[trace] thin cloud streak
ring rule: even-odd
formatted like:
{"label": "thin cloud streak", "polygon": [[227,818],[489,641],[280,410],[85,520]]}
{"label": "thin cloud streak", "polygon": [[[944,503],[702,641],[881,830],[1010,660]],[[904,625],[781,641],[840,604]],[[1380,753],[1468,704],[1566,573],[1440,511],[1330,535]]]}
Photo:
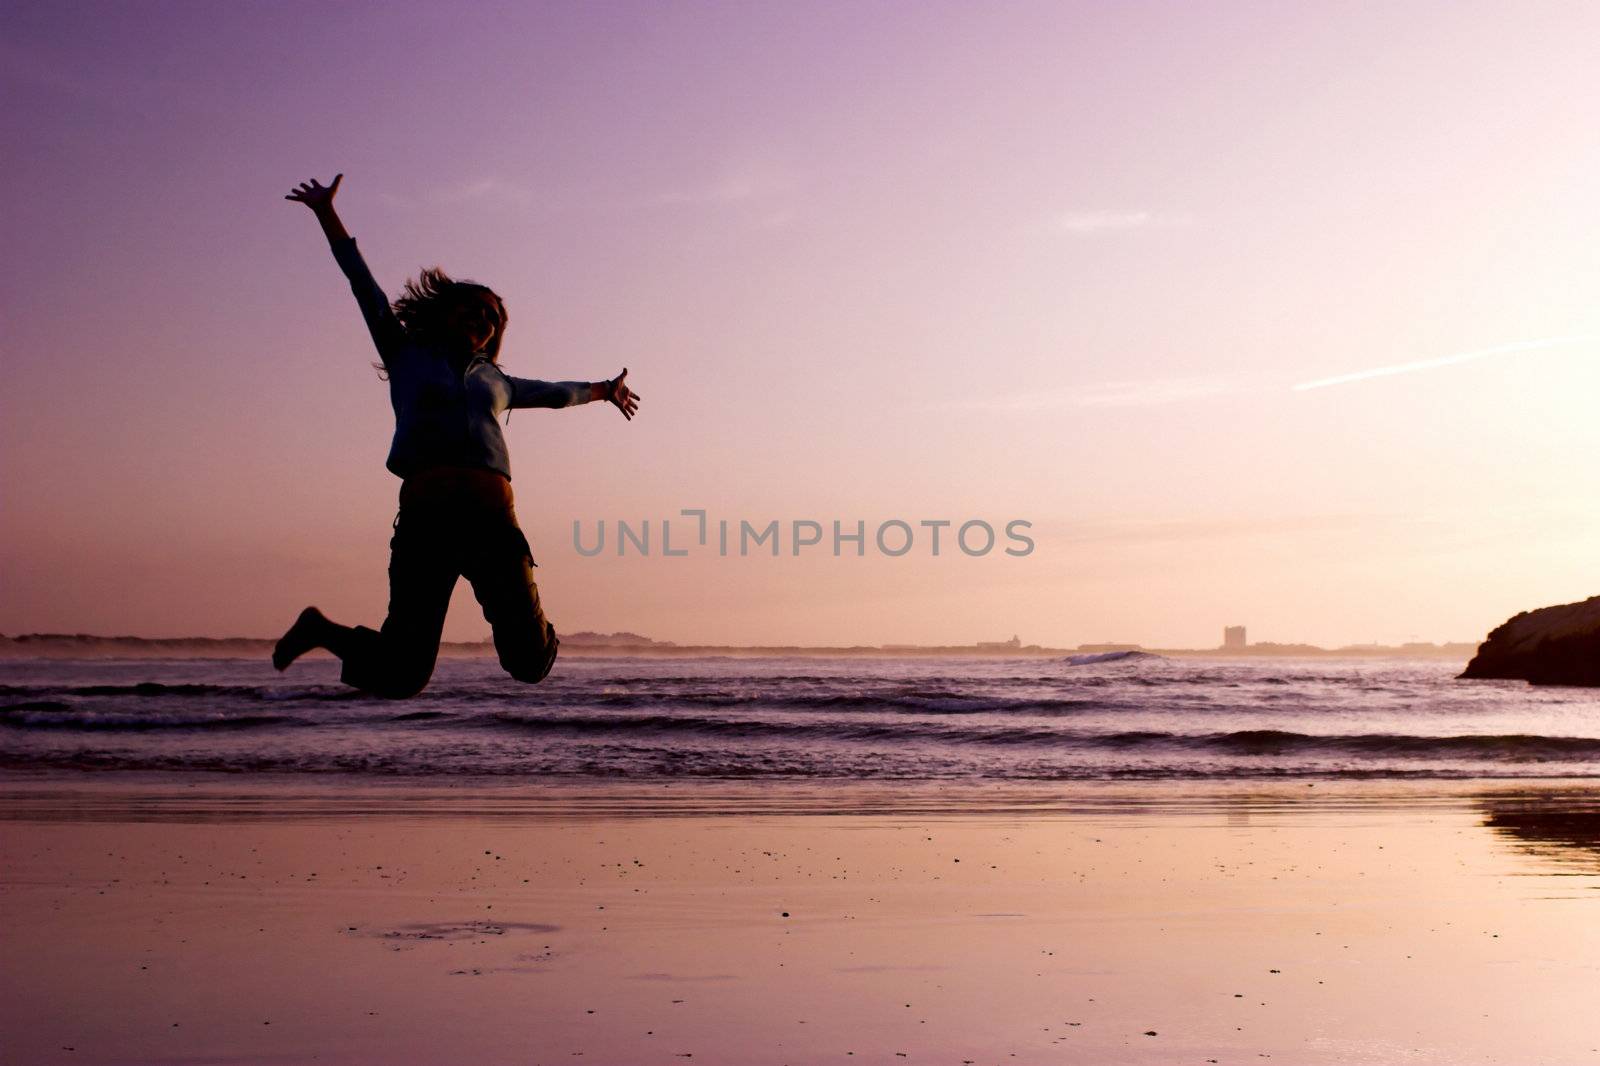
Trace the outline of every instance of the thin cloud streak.
{"label": "thin cloud streak", "polygon": [[491,174],[480,177],[466,179],[450,184],[436,185],[406,193],[389,190],[377,190],[373,195],[387,207],[402,210],[414,210],[423,205],[453,205],[484,204],[492,206],[529,207],[536,202],[535,189]]}
{"label": "thin cloud streak", "polygon": [[1217,397],[1237,391],[1237,387],[1226,382],[1201,378],[1172,378],[1143,381],[1115,381],[1102,383],[1066,395],[1067,405],[1080,408],[1118,408],[1156,406]]}
{"label": "thin cloud streak", "polygon": [[518,183],[506,180],[495,175],[489,175],[478,179],[465,181],[436,191],[433,197],[439,203],[494,202],[508,202],[525,206],[533,200],[533,190]]}
{"label": "thin cloud streak", "polygon": [[1334,513],[1242,518],[1216,517],[1082,520],[1067,523],[1052,539],[1076,545],[1103,544],[1120,545],[1287,536],[1303,534],[1337,534],[1391,528],[1414,521],[1416,516],[1374,512],[1370,513]]}
{"label": "thin cloud streak", "polygon": [[1080,235],[1157,228],[1175,228],[1192,224],[1192,218],[1184,215],[1165,215],[1146,210],[1119,211],[1115,210],[1068,211],[1057,215],[1051,221],[1052,228],[1062,232]]}
{"label": "thin cloud streak", "polygon": [[1004,412],[1070,409],[1120,409],[1159,406],[1239,394],[1253,390],[1231,381],[1196,377],[1110,381],[1066,389],[1044,390],[976,398],[943,405],[948,408]]}
{"label": "thin cloud streak", "polygon": [[1594,341],[1600,338],[1600,334],[1584,334],[1562,337],[1546,338],[1517,342],[1429,359],[1373,368],[1300,383],[1292,386],[1292,391],[1301,391],[1459,364],[1499,355],[1514,354]]}
{"label": "thin cloud streak", "polygon": [[662,205],[674,205],[729,204],[768,199],[796,192],[800,183],[799,178],[791,172],[778,168],[746,166],[728,170],[718,180],[697,188],[666,191],[651,198],[651,203]]}

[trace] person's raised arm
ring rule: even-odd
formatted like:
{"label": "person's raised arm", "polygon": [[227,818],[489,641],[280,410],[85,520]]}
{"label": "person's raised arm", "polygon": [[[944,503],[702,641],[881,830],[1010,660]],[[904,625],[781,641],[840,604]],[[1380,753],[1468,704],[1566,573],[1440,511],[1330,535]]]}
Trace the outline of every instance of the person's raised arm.
{"label": "person's raised arm", "polygon": [[403,331],[393,314],[388,299],[374,278],[334,208],[333,200],[342,180],[342,172],[326,187],[315,179],[300,184],[284,198],[307,205],[312,211],[328,240],[336,260],[347,277],[385,367],[400,350]]}
{"label": "person's raised arm", "polygon": [[284,198],[302,203],[311,209],[332,246],[350,238],[332,203],[342,180],[342,173],[335,176],[331,185],[324,187],[315,179],[302,183]]}
{"label": "person's raised arm", "polygon": [[614,404],[629,421],[637,411],[640,397],[624,384],[628,371],[625,367],[617,377],[608,381],[588,382],[550,382],[506,376],[512,388],[511,408],[540,407],[556,408],[603,400]]}

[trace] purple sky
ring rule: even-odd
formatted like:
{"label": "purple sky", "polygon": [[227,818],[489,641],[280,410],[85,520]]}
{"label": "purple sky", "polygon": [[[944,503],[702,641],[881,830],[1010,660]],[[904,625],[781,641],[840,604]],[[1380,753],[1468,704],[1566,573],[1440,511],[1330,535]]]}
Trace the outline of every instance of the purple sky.
{"label": "purple sky", "polygon": [[[0,393],[0,630],[272,635],[309,601],[347,622],[378,622],[396,483],[381,467],[393,421],[356,311],[309,213],[281,198],[295,181],[345,172],[341,211],[388,291],[429,263],[495,286],[511,311],[503,363],[523,377],[600,378],[627,364],[646,405],[634,424],[602,409],[519,412],[508,428],[521,517],[536,544],[542,588],[559,629],[631,629],[678,641],[1091,641],[1214,644],[1229,621],[1271,640],[1474,639],[1514,610],[1588,595],[1599,575],[1599,293],[1600,9],[1591,4],[418,4],[65,4],[7,6],[0,41],[5,157],[4,393]],[[580,558],[571,522],[670,517],[687,506],[733,520],[1031,519],[1038,547],[1031,557]],[[1592,338],[1301,393],[1299,382],[1544,338]],[[477,639],[486,628],[463,589],[446,635]]]}

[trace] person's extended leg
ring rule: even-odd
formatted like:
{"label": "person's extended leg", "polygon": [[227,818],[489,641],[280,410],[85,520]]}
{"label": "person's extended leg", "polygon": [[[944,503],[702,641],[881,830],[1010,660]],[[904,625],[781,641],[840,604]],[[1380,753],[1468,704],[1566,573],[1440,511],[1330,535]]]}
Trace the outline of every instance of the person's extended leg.
{"label": "person's extended leg", "polygon": [[272,656],[273,666],[281,672],[304,654],[316,648],[324,648],[343,660],[352,649],[351,637],[358,630],[332,622],[316,606],[309,606],[302,611],[295,622],[277,643]]}
{"label": "person's extended leg", "polygon": [[483,531],[463,561],[463,570],[493,630],[494,642],[502,668],[516,680],[532,684],[544,679],[554,663],[560,643],[542,610],[529,547],[510,510]]}

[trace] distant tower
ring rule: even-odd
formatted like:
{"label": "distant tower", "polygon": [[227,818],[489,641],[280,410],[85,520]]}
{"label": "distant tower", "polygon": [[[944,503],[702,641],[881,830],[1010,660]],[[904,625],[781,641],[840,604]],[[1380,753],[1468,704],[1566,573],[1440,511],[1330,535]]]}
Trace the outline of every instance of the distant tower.
{"label": "distant tower", "polygon": [[1245,625],[1225,626],[1224,635],[1223,650],[1232,651],[1242,651],[1246,649],[1247,643]]}

